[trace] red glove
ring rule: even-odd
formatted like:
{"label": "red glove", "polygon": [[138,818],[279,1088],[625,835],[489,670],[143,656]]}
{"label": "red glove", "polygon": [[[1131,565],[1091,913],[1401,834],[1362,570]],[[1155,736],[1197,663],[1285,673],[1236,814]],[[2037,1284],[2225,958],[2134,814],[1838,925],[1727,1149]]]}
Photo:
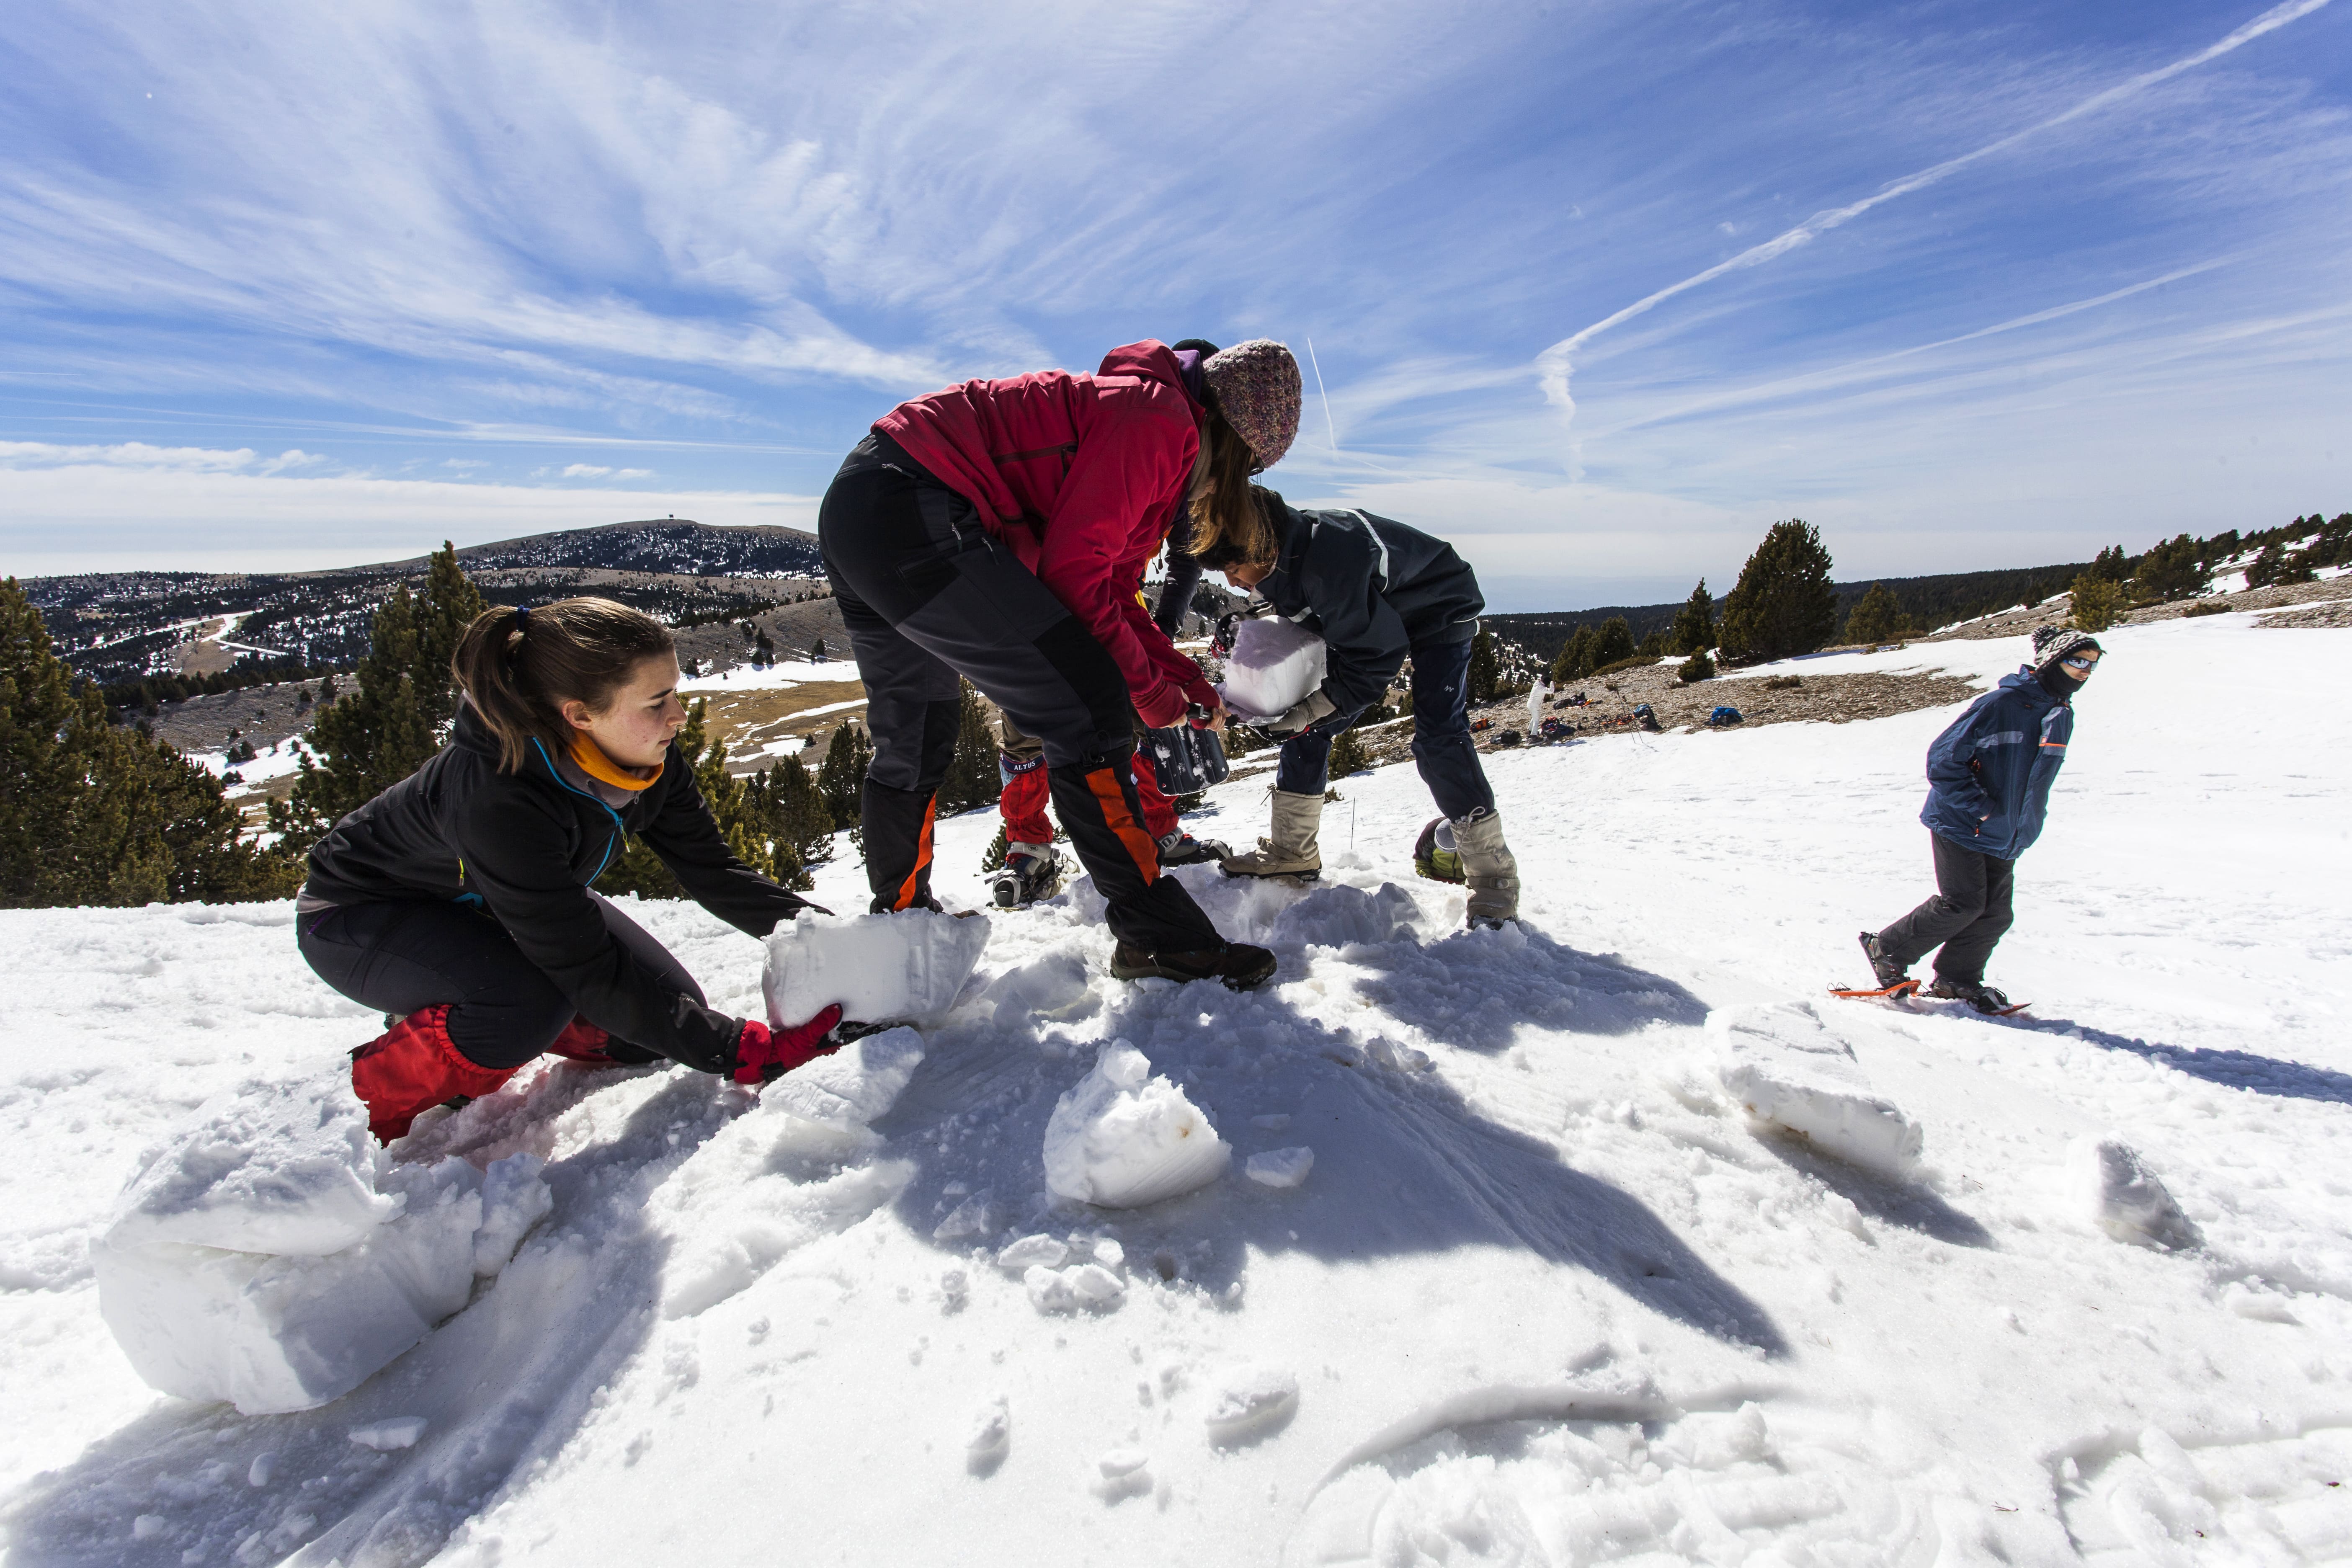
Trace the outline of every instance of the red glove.
{"label": "red glove", "polygon": [[842,1008],[835,1004],[802,1026],[777,1034],[756,1020],[746,1021],[737,1042],[734,1082],[749,1086],[759,1085],[838,1048],[839,1042],[824,1044],[824,1037],[842,1018]]}

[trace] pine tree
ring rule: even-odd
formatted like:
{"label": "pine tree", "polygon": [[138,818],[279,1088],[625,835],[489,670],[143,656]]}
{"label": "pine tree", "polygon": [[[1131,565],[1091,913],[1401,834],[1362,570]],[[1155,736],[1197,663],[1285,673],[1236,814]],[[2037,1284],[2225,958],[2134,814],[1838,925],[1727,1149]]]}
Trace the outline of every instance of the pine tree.
{"label": "pine tree", "polygon": [[2088,574],[2119,585],[2126,581],[2131,572],[2119,544],[2102,550],[2095,557]]}
{"label": "pine tree", "polygon": [[831,738],[814,780],[823,802],[836,828],[859,826],[862,816],[862,791],[866,773],[872,757],[872,746],[853,721],[845,720]]}
{"label": "pine tree", "polygon": [[1717,634],[1711,601],[1703,577],[1673,620],[1673,652],[1688,655],[1709,651],[1716,646]]}
{"label": "pine tree", "polygon": [[1549,674],[1554,685],[1563,685],[1586,678],[1596,667],[1593,653],[1595,634],[1591,627],[1580,624],[1563,646]]}
{"label": "pine tree", "polygon": [[458,695],[449,665],[462,630],[485,606],[446,542],[433,557],[423,594],[413,595],[401,584],[373,616],[370,652],[356,668],[357,691],[327,707],[330,677],[322,682],[321,705],[312,722],[310,746],[323,762],[314,764],[307,756],[289,797],[269,805],[269,826],[288,847],[307,851],[340,817],[409,775],[438,749],[456,713]]}
{"label": "pine tree", "polygon": [[773,838],[792,850],[795,859],[804,870],[827,862],[833,856],[834,822],[806,766],[796,759],[787,758],[777,761],[749,781],[758,805],[764,812]]}
{"label": "pine tree", "polygon": [[1611,665],[1636,656],[1635,645],[1627,619],[1620,615],[1603,623],[1595,633],[1591,647],[1591,665],[1587,673],[1596,672]]}
{"label": "pine tree", "polygon": [[299,882],[299,865],[285,849],[261,850],[245,841],[243,816],[223,795],[221,784],[168,746],[137,731],[113,729],[95,688],[74,691],[69,670],[55,657],[38,613],[12,579],[0,585],[0,906],[132,905],[154,901],[237,901],[289,896]]}
{"label": "pine tree", "polygon": [[2210,570],[2199,565],[2197,543],[2185,532],[2153,547],[2141,558],[2129,587],[2133,597],[2142,603],[2166,602],[2191,596],[2201,591],[2210,578]]}
{"label": "pine tree", "polygon": [[1356,735],[1355,730],[1351,728],[1336,737],[1329,754],[1328,778],[1336,779],[1367,770],[1372,766],[1371,760]]}
{"label": "pine tree", "polygon": [[1776,523],[1746,563],[1733,592],[1727,598],[1718,636],[1724,658],[1742,662],[1768,661],[1815,651],[1827,644],[1836,632],[1836,595],[1830,580],[1832,560],[1813,526],[1794,519]]}
{"label": "pine tree", "polygon": [[1501,668],[1493,634],[1483,627],[1475,634],[1468,668],[1468,682],[1470,700],[1475,704],[1494,701],[1501,679]]}
{"label": "pine tree", "polygon": [[1906,633],[1909,626],[1894,595],[1881,584],[1874,584],[1849,613],[1843,638],[1847,644],[1876,646],[1894,641]]}
{"label": "pine tree", "polygon": [[940,812],[955,812],[994,802],[1002,794],[998,741],[988,721],[986,707],[969,682],[961,682],[960,723],[954,753],[936,797]]}
{"label": "pine tree", "polygon": [[825,662],[828,658],[827,647],[824,637],[820,635],[812,643],[809,649],[809,658],[811,661],[819,663]]}
{"label": "pine tree", "polygon": [[2116,582],[2092,572],[2085,572],[2075,580],[2071,591],[2071,619],[2076,629],[2095,635],[2107,629],[2119,618],[2123,609],[2123,594]]}
{"label": "pine tree", "polygon": [[1677,669],[1678,679],[1684,683],[1693,683],[1711,678],[1717,673],[1716,667],[1707,651],[1702,648],[1692,653]]}

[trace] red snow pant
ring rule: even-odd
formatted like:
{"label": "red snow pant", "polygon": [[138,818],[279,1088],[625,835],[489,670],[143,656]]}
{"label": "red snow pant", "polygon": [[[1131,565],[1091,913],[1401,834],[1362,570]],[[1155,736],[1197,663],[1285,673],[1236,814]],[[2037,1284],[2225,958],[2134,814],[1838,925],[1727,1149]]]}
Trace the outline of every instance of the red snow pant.
{"label": "red snow pant", "polygon": [[937,791],[951,760],[960,717],[960,677],[967,679],[1043,746],[1049,795],[1074,849],[1107,901],[1106,922],[1118,941],[1150,952],[1189,952],[1223,948],[1223,940],[1179,879],[1161,874],[1132,763],[1132,708],[1118,663],[1032,572],[986,534],[970,501],[931,477],[878,433],[856,447],[831,484],[820,510],[819,536],[828,576],[857,658],[876,752],[861,795],[862,833],[875,910],[928,905]]}
{"label": "red snow pant", "polygon": [[[1054,831],[1045,810],[1051,791],[1042,742],[1023,731],[1008,714],[1002,721],[1000,771],[1003,788],[999,802],[1008,843],[1050,844]],[[1145,827],[1156,842],[1178,830],[1178,816],[1173,801],[1160,791],[1153,769],[1139,763],[1131,769]]]}

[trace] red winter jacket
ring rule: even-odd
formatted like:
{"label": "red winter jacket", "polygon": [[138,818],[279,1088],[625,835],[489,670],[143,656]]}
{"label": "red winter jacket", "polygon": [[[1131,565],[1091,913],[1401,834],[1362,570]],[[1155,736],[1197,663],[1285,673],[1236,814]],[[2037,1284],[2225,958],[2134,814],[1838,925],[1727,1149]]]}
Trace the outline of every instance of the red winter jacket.
{"label": "red winter jacket", "polygon": [[1086,624],[1120,666],[1139,714],[1153,728],[1175,723],[1189,702],[1214,703],[1214,690],[1152,622],[1138,597],[1145,567],[1158,552],[1184,498],[1198,455],[1204,411],[1185,388],[1173,352],[1155,340],[1110,350],[1093,376],[1054,370],[1002,380],[975,380],[904,403],[875,424],[929,471],[973,503],[992,536],[1004,542]]}

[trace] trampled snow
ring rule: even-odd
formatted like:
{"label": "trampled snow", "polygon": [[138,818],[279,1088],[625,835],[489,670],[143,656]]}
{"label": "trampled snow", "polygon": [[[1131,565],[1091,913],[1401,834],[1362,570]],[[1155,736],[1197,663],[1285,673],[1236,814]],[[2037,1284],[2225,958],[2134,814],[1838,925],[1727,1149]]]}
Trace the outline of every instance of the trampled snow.
{"label": "trampled snow", "polygon": [[[1887,922],[1929,891],[1920,761],[1951,709],[1845,724],[1600,739],[1487,757],[1526,883],[1527,931],[1463,933],[1459,890],[1413,879],[1409,848],[1433,808],[1410,765],[1340,780],[1323,882],[1310,891],[1180,872],[1226,932],[1276,950],[1279,983],[1255,994],[1104,978],[1110,941],[1090,889],[1007,916],[939,1023],[876,1036],[758,1094],[683,1071],[540,1065],[464,1110],[424,1118],[394,1169],[540,1158],[549,1205],[499,1275],[383,1369],[321,1409],[263,1417],[153,1394],[129,1367],[100,1312],[89,1258],[142,1155],[244,1082],[332,1081],[380,1024],[302,970],[287,905],[0,914],[16,980],[0,995],[0,1470],[15,1559],[45,1564],[1015,1562],[1310,1563],[2297,1563],[2344,1557],[2351,1525],[2352,1417],[2352,955],[2341,896],[2352,869],[2352,719],[2341,708],[2352,633],[2259,630],[2236,614],[2112,631],[1990,978],[2032,1008],[1995,1022],[1952,1005],[1833,1001],[1824,986],[1863,978],[1853,931]],[[1056,1196],[1043,1155],[1055,1107],[1123,1038],[1233,1146],[1225,1173],[1191,1193],[1123,1210]],[[688,906],[631,906],[733,1013],[761,1011],[763,946]],[[1866,669],[1934,664],[1987,681],[2021,657],[2015,638],[1833,657]],[[939,825],[940,896],[981,908],[991,813]],[[1263,784],[1230,784],[1194,826],[1235,842],[1263,830]],[[1250,1180],[1251,1161],[1307,1148],[1313,1166],[1293,1188]],[[845,847],[814,896],[858,908],[863,877]]]}

